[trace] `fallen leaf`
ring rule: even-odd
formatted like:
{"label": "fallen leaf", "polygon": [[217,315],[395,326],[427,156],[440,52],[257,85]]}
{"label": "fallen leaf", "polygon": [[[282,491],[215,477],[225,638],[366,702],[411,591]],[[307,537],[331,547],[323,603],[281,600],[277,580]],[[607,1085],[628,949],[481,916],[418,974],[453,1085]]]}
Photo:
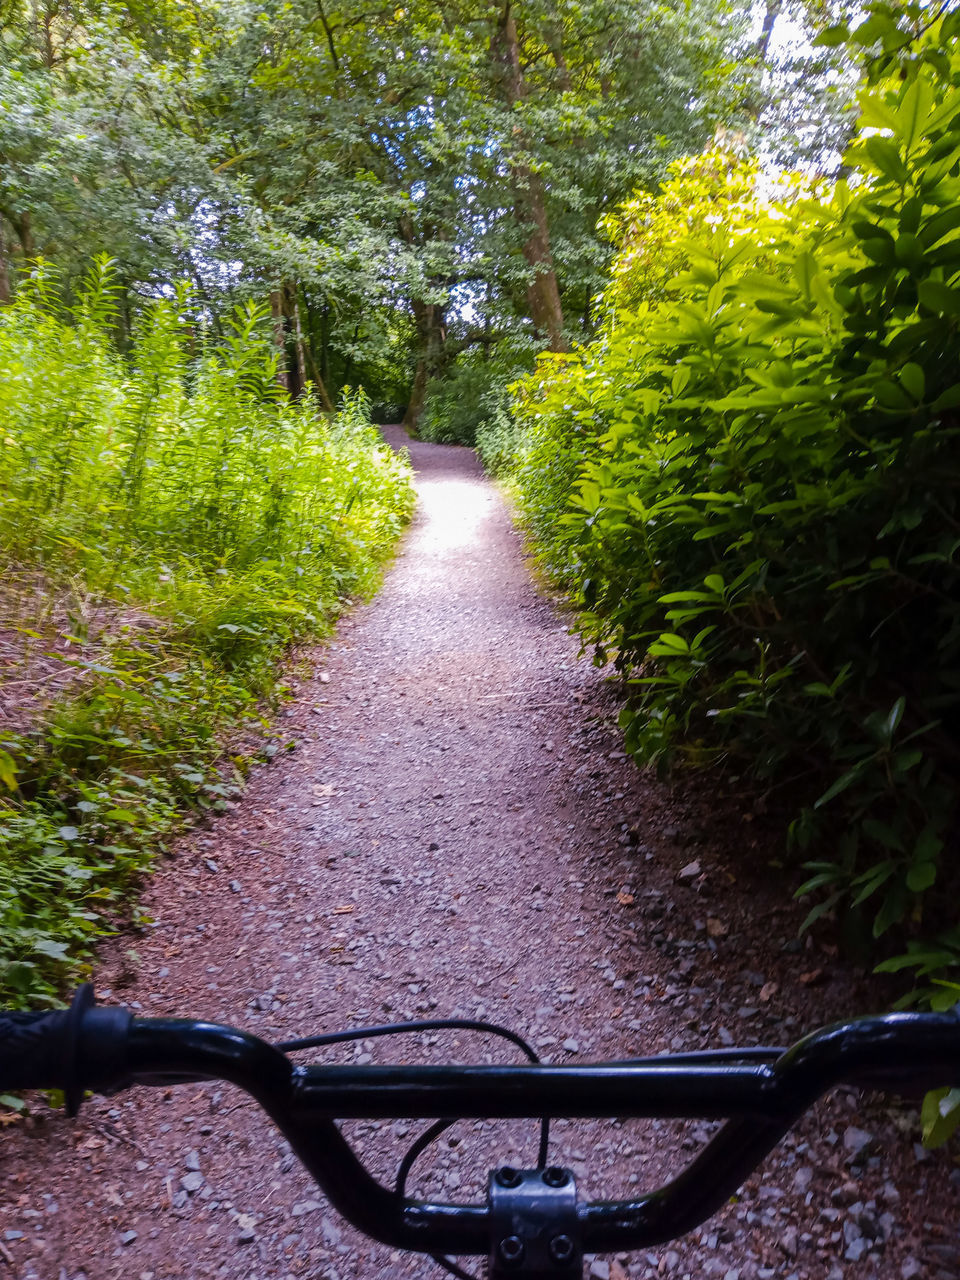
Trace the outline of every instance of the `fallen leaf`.
{"label": "fallen leaf", "polygon": [[800,974],[800,982],[805,985],[810,986],[819,984],[824,979],[824,971],[819,968]]}
{"label": "fallen leaf", "polygon": [[339,915],[352,913],[356,910],[354,905],[341,905],[333,908],[333,914]]}
{"label": "fallen leaf", "polygon": [[727,936],[729,932],[729,926],[716,917],[707,917],[707,933],[712,938],[722,938]]}
{"label": "fallen leaf", "polygon": [[759,1000],[763,1003],[767,1002],[778,992],[779,988],[778,983],[770,981],[764,984],[759,993]]}
{"label": "fallen leaf", "polygon": [[617,901],[620,905],[629,906],[634,904],[635,899],[633,894],[622,892],[617,893]]}
{"label": "fallen leaf", "polygon": [[320,784],[312,787],[312,793],[317,796],[328,797],[334,796],[336,792],[334,784]]}

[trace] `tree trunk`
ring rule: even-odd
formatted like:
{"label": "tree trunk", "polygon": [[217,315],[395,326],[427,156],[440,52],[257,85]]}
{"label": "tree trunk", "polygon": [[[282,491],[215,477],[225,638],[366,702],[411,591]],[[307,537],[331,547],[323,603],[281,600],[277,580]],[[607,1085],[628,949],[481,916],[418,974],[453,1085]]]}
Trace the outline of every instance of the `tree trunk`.
{"label": "tree trunk", "polygon": [[430,381],[440,372],[444,362],[444,352],[445,332],[443,307],[437,304],[428,304],[416,299],[411,300],[418,337],[418,358],[408,406],[402,424],[409,429],[415,430],[423,410]]}
{"label": "tree trunk", "polygon": [[298,285],[288,282],[282,286],[284,317],[284,328],[288,343],[292,348],[293,359],[288,361],[288,378],[290,394],[295,399],[300,398],[306,387],[307,381],[303,339],[298,298]]}
{"label": "tree trunk", "polygon": [[32,226],[31,214],[27,212],[20,215],[14,224],[17,231],[24,259],[28,263],[36,259],[36,250]]}
{"label": "tree trunk", "polygon": [[763,24],[758,44],[758,58],[761,66],[765,65],[767,60],[770,42],[776,21],[782,9],[782,0],[767,0]]}
{"label": "tree trunk", "polygon": [[10,275],[2,221],[0,221],[0,305],[10,302],[12,294]]}
{"label": "tree trunk", "polygon": [[276,377],[279,384],[284,390],[289,391],[289,381],[286,354],[286,336],[282,289],[275,289],[270,291],[270,300],[273,323],[273,336],[278,360]]}
{"label": "tree trunk", "polygon": [[334,413],[334,406],[330,398],[309,344],[305,344],[303,349],[310,369],[310,376],[316,388],[323,409],[327,412]]}
{"label": "tree trunk", "polygon": [[[537,332],[547,337],[550,350],[560,352],[570,349],[563,332],[563,315],[558,283],[552,257],[544,186],[539,175],[533,171],[525,155],[525,139],[519,126],[515,126],[513,132],[514,151],[510,161],[518,221],[531,228],[521,251],[532,272],[527,288],[527,300],[530,317]],[[518,35],[511,0],[507,0],[493,42],[493,52],[502,66],[501,82],[506,105],[512,109],[526,97],[526,88],[521,67]]]}

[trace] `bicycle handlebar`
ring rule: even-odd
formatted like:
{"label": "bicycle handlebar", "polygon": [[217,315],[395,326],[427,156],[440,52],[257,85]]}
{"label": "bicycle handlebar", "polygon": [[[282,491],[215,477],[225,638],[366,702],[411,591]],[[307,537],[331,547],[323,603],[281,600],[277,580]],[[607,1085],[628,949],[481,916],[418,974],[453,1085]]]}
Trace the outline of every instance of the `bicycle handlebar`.
{"label": "bicycle handlebar", "polygon": [[112,1093],[135,1084],[164,1084],[211,1079],[228,1081],[249,1092],[271,1117],[334,1206],[361,1231],[391,1246],[435,1254],[486,1254],[490,1247],[491,1205],[438,1204],[409,1199],[381,1185],[364,1168],[334,1122],[341,1119],[651,1117],[727,1119],[686,1170],[664,1187],[627,1201],[576,1204],[582,1248],[590,1252],[646,1248],[686,1233],[721,1207],[799,1117],[822,1093],[839,1084],[914,1090],[960,1085],[960,1015],[899,1013],[835,1024],[812,1033],[771,1062],[696,1060],[668,1056],[592,1065],[399,1066],[297,1066],[278,1049],[246,1032],[205,1022],[134,1018],[127,1010],[94,1008],[90,988],[82,988],[69,1011],[43,1014],[0,1014],[0,1089],[57,1088],[65,1091],[69,1111],[75,1111],[84,1090]]}

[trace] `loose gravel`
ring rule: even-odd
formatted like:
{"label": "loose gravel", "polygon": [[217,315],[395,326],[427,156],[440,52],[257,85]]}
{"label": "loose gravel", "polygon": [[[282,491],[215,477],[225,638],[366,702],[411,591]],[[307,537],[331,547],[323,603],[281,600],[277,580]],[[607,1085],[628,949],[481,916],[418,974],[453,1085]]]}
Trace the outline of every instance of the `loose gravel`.
{"label": "loose gravel", "polygon": [[[380,595],[347,618],[333,643],[304,655],[274,762],[255,771],[242,802],[207,830],[193,829],[158,870],[144,898],[154,926],[113,946],[99,974],[98,995],[147,1015],[206,1016],[274,1040],[366,1023],[429,1016],[490,1018],[523,1032],[547,1061],[598,1060],[679,1048],[787,1042],[831,1017],[881,1008],[890,993],[850,972],[828,945],[796,939],[801,910],[783,899],[783,873],[771,861],[762,818],[733,796],[670,789],[637,772],[621,751],[614,692],[579,651],[565,615],[536,588],[505,506],[468,450],[412,443],[420,498],[418,514]],[[256,1107],[227,1085],[194,1085],[91,1100],[74,1122],[38,1102],[30,1118],[0,1132],[0,1267],[17,1280],[268,1280],[441,1275],[431,1262],[370,1244],[335,1215]],[[663,1250],[588,1260],[592,1280],[715,1277],[726,1280],[960,1277],[959,1173],[947,1155],[917,1148],[916,1108],[842,1091],[815,1108],[722,1214]],[[586,1194],[623,1194],[658,1184],[690,1157],[712,1127],[664,1122],[558,1123],[551,1158],[574,1167]],[[537,1137],[530,1124],[463,1124],[450,1131],[413,1171],[411,1190],[456,1201],[480,1194],[490,1165],[533,1161]],[[469,1033],[361,1042],[309,1056],[328,1061],[509,1061],[511,1048]],[[418,1129],[410,1124],[344,1125],[385,1177]]]}

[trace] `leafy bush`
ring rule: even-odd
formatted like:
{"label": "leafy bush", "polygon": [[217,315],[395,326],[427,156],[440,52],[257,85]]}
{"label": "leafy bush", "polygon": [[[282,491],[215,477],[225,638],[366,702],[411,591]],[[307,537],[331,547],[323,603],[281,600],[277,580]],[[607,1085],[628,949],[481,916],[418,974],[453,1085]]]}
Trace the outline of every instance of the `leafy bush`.
{"label": "leafy bush", "polygon": [[433,442],[475,446],[479,432],[490,418],[502,389],[502,376],[497,368],[477,359],[461,358],[443,378],[434,379],[430,384],[426,401],[417,429],[420,438]]}
{"label": "leafy bush", "polygon": [[[820,895],[809,919],[843,907],[876,939],[940,930],[934,945],[918,940],[884,967],[913,966],[934,981],[927,994],[937,1004],[957,999],[948,971],[960,958],[960,931],[955,928],[955,792],[960,694],[960,504],[957,481],[960,291],[960,63],[955,15],[930,29],[937,56],[899,59],[898,74],[863,97],[861,132],[847,157],[849,180],[820,193],[795,180],[786,197],[746,200],[750,169],[718,166],[714,157],[676,171],[659,202],[639,199],[620,218],[624,242],[610,295],[612,314],[602,340],[576,357],[544,361],[516,400],[525,436],[510,471],[544,559],[572,585],[586,641],[624,673],[632,693],[621,718],[629,748],[641,763],[718,765],[762,788],[780,787],[799,801],[792,845],[816,861],[803,891]],[[702,211],[691,226],[691,183]],[[672,276],[659,270],[666,244]],[[679,245],[667,233],[684,222]]]}
{"label": "leafy bush", "polygon": [[279,388],[268,314],[250,305],[235,312],[222,343],[201,345],[186,294],[146,307],[129,360],[122,359],[109,337],[116,300],[109,263],[97,263],[75,307],[66,312],[46,267],[0,313],[0,545],[9,560],[41,567],[53,592],[67,575],[97,599],[113,601],[119,623],[104,636],[73,636],[70,661],[85,677],[68,702],[51,705],[33,731],[0,737],[0,868],[0,1000],[49,1001],[87,962],[92,944],[113,922],[183,805],[221,809],[241,786],[243,760],[222,763],[224,730],[243,719],[263,726],[256,699],[273,691],[277,653],[295,637],[323,629],[346,600],[370,590],[413,505],[409,467],[382,443],[361,394],[349,398],[330,422],[309,398],[293,404]]}

